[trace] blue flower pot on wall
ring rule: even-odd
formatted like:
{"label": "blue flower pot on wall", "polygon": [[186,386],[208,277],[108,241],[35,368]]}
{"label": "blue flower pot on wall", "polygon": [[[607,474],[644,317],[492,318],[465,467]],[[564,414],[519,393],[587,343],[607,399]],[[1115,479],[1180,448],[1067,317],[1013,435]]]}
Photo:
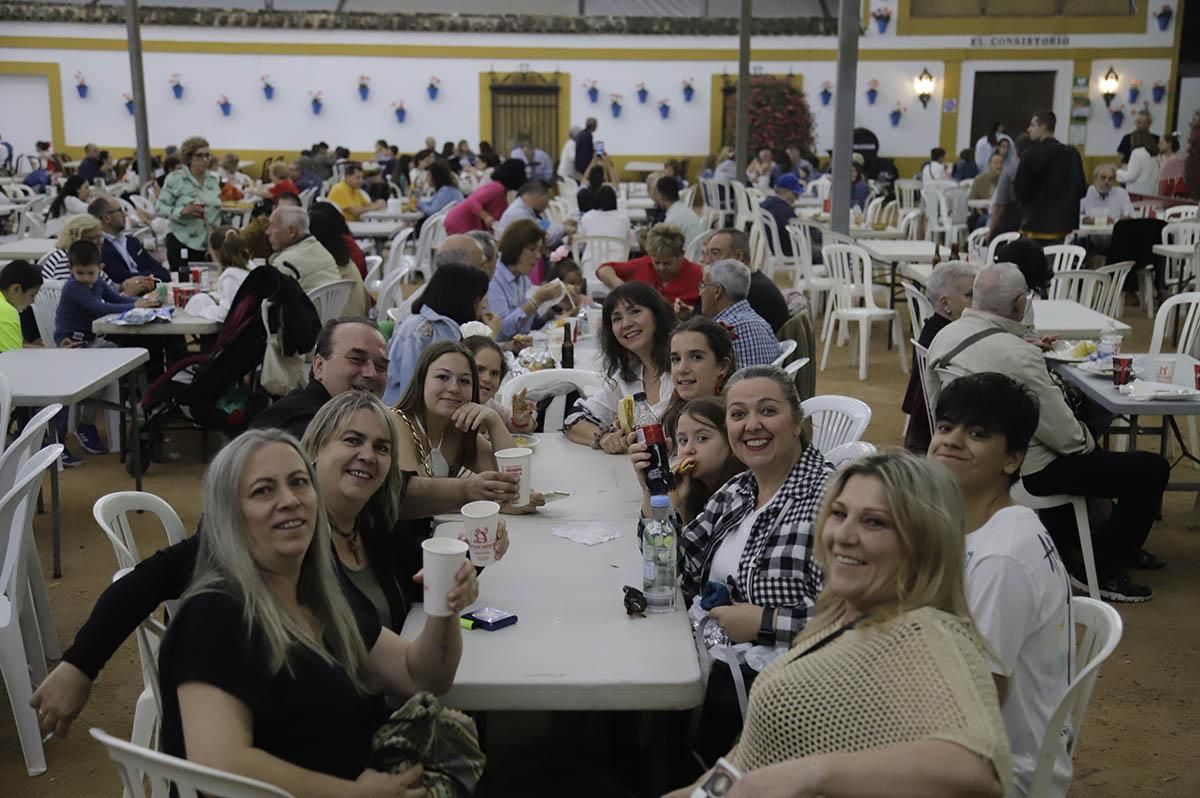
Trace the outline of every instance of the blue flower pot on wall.
{"label": "blue flower pot on wall", "polygon": [[125,106],[129,114],[132,115],[134,114],[134,102],[132,100],[125,102]]}
{"label": "blue flower pot on wall", "polygon": [[595,103],[598,101],[599,93],[598,88],[592,87],[587,90],[587,94],[591,103]]}
{"label": "blue flower pot on wall", "polygon": [[869,104],[873,105],[876,101],[878,96],[878,91],[875,89],[867,89],[866,96]]}
{"label": "blue flower pot on wall", "polygon": [[227,117],[231,115],[232,105],[228,102],[219,105],[223,115]]}
{"label": "blue flower pot on wall", "polygon": [[889,23],[890,19],[885,17],[879,17],[875,19],[877,26],[878,32],[881,34],[886,33]]}
{"label": "blue flower pot on wall", "polygon": [[311,100],[312,111],[314,115],[319,115],[321,112],[323,103],[319,100]]}
{"label": "blue flower pot on wall", "polygon": [[88,89],[89,87],[85,84],[76,84],[77,91],[80,98],[86,98],[88,94]]}
{"label": "blue flower pot on wall", "polygon": [[902,116],[901,112],[893,110],[889,114],[890,123],[893,127],[897,127],[900,123]]}
{"label": "blue flower pot on wall", "polygon": [[1165,31],[1168,29],[1172,16],[1170,13],[1161,13],[1156,16],[1160,31]]}
{"label": "blue flower pot on wall", "polygon": [[184,91],[184,87],[180,84],[175,84],[172,86],[172,90],[176,99],[181,99]]}
{"label": "blue flower pot on wall", "polygon": [[823,106],[828,106],[832,98],[832,94],[830,90],[824,87],[819,94]]}
{"label": "blue flower pot on wall", "polygon": [[647,102],[648,96],[648,90],[643,88],[637,91],[637,95],[639,102],[643,104]]}
{"label": "blue flower pot on wall", "polygon": [[622,108],[621,104],[615,102],[610,104],[611,112],[613,118],[617,118],[620,116]]}
{"label": "blue flower pot on wall", "polygon": [[358,92],[360,96],[361,100],[366,101],[369,95],[369,86],[363,85],[358,86]]}
{"label": "blue flower pot on wall", "polygon": [[406,118],[406,109],[395,109],[394,112],[398,123],[404,123]]}
{"label": "blue flower pot on wall", "polygon": [[693,87],[689,86],[685,86],[683,90],[683,95],[686,102],[691,102],[694,96],[695,91]]}
{"label": "blue flower pot on wall", "polygon": [[428,85],[427,88],[427,92],[430,100],[436,100],[439,92],[439,87],[434,85]]}
{"label": "blue flower pot on wall", "polygon": [[1162,102],[1166,93],[1166,88],[1163,86],[1154,86],[1152,89],[1152,96],[1154,104],[1158,104]]}
{"label": "blue flower pot on wall", "polygon": [[1124,113],[1120,110],[1111,112],[1111,118],[1114,128],[1119,128],[1122,126],[1124,118]]}
{"label": "blue flower pot on wall", "polygon": [[274,92],[275,90],[273,86],[268,85],[263,87],[263,92],[267,101],[273,100]]}
{"label": "blue flower pot on wall", "polygon": [[660,116],[664,119],[668,119],[670,112],[670,106],[660,106],[659,108]]}
{"label": "blue flower pot on wall", "polygon": [[1130,87],[1128,90],[1129,103],[1132,104],[1136,103],[1138,98],[1140,95],[1140,89],[1136,87]]}

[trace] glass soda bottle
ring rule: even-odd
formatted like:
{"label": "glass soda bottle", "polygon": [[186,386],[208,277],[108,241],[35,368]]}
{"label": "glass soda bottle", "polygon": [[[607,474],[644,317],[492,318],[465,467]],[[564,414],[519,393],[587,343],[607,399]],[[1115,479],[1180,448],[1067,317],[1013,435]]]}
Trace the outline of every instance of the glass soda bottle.
{"label": "glass soda bottle", "polygon": [[639,442],[645,444],[652,460],[645,474],[646,484],[650,495],[666,495],[675,485],[669,462],[665,436],[661,423],[650,406],[644,392],[636,392],[634,396],[634,424]]}
{"label": "glass soda bottle", "polygon": [[676,551],[676,530],[670,516],[671,511],[669,498],[664,494],[650,496],[652,518],[644,527],[642,544],[643,562],[643,593],[646,599],[646,612],[651,613],[670,613],[675,609],[677,556]]}

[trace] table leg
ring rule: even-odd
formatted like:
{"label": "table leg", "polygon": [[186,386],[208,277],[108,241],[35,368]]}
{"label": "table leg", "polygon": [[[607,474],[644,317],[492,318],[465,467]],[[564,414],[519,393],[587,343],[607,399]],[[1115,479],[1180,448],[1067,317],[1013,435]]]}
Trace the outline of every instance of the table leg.
{"label": "table leg", "polygon": [[[898,262],[892,262],[890,266],[890,280],[889,284],[890,304],[890,309],[895,310],[896,306],[896,294],[897,278]],[[893,345],[892,325],[888,325],[888,334],[887,347],[890,352]],[[919,331],[914,331],[914,337],[919,336]]]}
{"label": "table leg", "polygon": [[1138,428],[1138,415],[1131,415],[1129,420],[1130,428],[1130,436],[1129,445],[1127,451],[1133,452],[1137,450]]}
{"label": "table leg", "polygon": [[[61,523],[58,470],[57,462],[50,467],[52,531],[52,577],[59,580],[62,576],[61,559]],[[58,443],[58,431],[56,421],[52,419],[48,426],[50,446]]]}
{"label": "table leg", "polygon": [[140,400],[142,393],[142,373],[140,369],[135,369],[130,376],[130,383],[128,393],[130,424],[131,425],[129,455],[133,458],[132,462],[135,476],[135,491],[143,491],[140,437]]}

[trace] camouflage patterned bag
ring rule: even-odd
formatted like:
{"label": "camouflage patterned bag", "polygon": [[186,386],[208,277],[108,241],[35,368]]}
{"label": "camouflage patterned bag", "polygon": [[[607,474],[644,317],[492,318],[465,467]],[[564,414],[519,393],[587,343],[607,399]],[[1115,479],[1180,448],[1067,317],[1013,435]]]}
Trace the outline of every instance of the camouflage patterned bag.
{"label": "camouflage patterned bag", "polygon": [[486,758],[481,749],[474,721],[461,712],[444,707],[430,692],[422,692],[413,696],[381,725],[373,737],[370,768],[382,772],[400,772],[420,763],[424,769],[422,785],[427,791],[429,798],[456,798],[473,794],[484,771]]}

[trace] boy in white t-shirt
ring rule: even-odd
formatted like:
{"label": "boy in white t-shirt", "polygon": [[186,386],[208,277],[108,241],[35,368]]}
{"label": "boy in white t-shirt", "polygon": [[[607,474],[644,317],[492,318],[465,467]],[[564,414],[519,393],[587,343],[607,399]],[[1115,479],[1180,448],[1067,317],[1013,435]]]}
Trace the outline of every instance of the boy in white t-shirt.
{"label": "boy in white t-shirt", "polygon": [[[949,469],[962,491],[966,513],[965,589],[972,615],[990,650],[990,666],[995,678],[1014,763],[1014,782],[1008,796],[1028,796],[1047,723],[1068,688],[1074,645],[1068,576],[1053,542],[1033,510],[1012,504],[1009,495],[1038,422],[1038,403],[1027,388],[1003,374],[984,372],[958,378],[945,387],[939,396],[929,457]],[[1071,780],[1070,727],[1054,730],[1060,739],[1048,796],[1065,796]]]}

